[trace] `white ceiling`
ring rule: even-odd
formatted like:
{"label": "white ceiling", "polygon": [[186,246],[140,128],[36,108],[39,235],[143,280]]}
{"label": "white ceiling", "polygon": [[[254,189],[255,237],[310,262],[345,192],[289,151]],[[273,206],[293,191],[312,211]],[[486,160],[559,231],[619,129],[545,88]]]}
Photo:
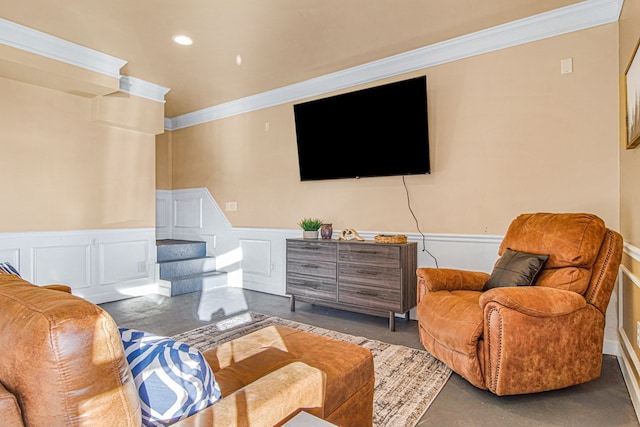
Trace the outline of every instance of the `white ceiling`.
{"label": "white ceiling", "polygon": [[[172,89],[166,96],[166,117],[173,117],[311,79],[537,14],[581,2],[572,0],[236,0],[0,0],[0,17],[5,19],[127,61],[120,73]],[[178,33],[192,36],[194,45],[186,47],[173,44],[171,36]]]}

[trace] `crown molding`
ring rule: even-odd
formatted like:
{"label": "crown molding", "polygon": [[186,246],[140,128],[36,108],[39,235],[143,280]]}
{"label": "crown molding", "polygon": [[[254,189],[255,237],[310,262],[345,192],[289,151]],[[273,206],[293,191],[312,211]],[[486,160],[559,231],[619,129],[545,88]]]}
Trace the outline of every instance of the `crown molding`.
{"label": "crown molding", "polygon": [[0,43],[39,55],[113,77],[119,77],[121,68],[128,62],[126,61],[67,41],[27,27],[4,19],[0,18]]}
{"label": "crown molding", "polygon": [[120,71],[127,61],[103,53],[47,34],[7,20],[0,18],[0,43],[25,51],[91,71],[120,79],[120,91],[161,102],[165,102],[164,97],[170,89],[129,76],[121,76]]}
{"label": "crown molding", "polygon": [[473,56],[577,31],[617,21],[621,11],[623,0],[586,0],[579,3],[501,25],[358,66],[291,85],[170,118],[165,119],[165,130],[176,130],[232,116],[303,99],[419,70]]}
{"label": "crown molding", "polygon": [[145,98],[155,101],[165,103],[165,96],[171,89],[133,77],[124,75],[120,77],[120,91]]}

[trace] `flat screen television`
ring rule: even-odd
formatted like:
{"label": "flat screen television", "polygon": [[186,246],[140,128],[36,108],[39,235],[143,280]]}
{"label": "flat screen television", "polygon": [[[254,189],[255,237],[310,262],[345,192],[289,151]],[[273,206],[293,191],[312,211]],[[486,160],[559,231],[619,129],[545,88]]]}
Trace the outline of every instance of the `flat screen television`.
{"label": "flat screen television", "polygon": [[294,113],[300,176],[301,181],[421,174],[430,174],[427,104],[427,85],[426,76],[413,78],[294,105]]}

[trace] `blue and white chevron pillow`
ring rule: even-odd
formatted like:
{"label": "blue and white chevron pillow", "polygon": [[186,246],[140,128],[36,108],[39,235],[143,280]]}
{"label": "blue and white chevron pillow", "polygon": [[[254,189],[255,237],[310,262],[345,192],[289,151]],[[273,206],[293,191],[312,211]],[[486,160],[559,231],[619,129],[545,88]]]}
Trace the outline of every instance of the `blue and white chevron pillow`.
{"label": "blue and white chevron pillow", "polygon": [[119,328],[127,360],[132,371],[141,402],[143,426],[162,426],[172,424],[209,406],[221,397],[221,393],[212,371],[201,353],[187,344],[164,337],[128,328]]}
{"label": "blue and white chevron pillow", "polygon": [[8,262],[0,262],[0,274],[9,274],[7,275],[13,274],[19,277],[20,277],[20,275],[16,269]]}

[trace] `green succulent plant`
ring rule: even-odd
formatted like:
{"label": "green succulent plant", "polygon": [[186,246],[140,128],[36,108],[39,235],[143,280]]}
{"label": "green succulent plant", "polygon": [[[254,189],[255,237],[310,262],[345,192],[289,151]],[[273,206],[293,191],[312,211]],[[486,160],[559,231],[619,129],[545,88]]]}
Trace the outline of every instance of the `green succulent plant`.
{"label": "green succulent plant", "polygon": [[298,225],[305,231],[316,231],[320,229],[323,223],[324,222],[320,219],[314,218],[303,218],[302,220],[298,222]]}

